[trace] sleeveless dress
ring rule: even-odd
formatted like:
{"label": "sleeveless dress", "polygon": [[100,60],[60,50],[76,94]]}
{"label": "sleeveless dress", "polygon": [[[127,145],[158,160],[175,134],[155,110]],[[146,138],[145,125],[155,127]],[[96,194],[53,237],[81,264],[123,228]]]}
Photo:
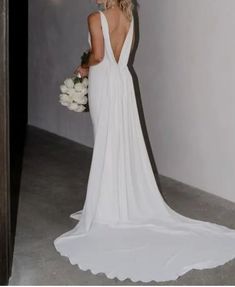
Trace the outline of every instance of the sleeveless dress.
{"label": "sleeveless dress", "polygon": [[[145,144],[139,118],[133,83],[131,75],[127,65],[130,53],[134,29],[134,21],[133,16],[118,63],[115,58],[110,41],[108,21],[104,13],[100,11],[100,16],[104,39],[105,53],[103,61],[97,65],[89,67],[89,101],[90,111],[94,132],[94,145],[91,165],[88,182],[86,198],[83,209],[69,216],[79,221],[73,229],[66,232],[55,239],[54,246],[61,255],[67,257],[72,265],[77,264],[80,269],[89,270],[94,274],[103,273],[109,278],[130,279],[134,282],[164,281],[176,279],[181,275],[192,269],[201,269],[215,267],[235,258],[235,230],[213,223],[188,218],[176,212],[167,205],[160,193],[152,169]],[[88,40],[91,46],[90,34]]]}

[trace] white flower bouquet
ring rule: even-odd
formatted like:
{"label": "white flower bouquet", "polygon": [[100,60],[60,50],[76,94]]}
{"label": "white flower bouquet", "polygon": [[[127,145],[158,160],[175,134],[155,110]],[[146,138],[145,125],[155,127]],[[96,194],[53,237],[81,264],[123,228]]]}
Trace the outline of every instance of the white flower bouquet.
{"label": "white flower bouquet", "polygon": [[88,98],[88,78],[86,77],[83,78],[79,75],[71,78],[67,78],[64,82],[64,84],[60,86],[60,89],[61,93],[59,97],[59,102],[70,110],[76,112],[80,112],[89,111]]}

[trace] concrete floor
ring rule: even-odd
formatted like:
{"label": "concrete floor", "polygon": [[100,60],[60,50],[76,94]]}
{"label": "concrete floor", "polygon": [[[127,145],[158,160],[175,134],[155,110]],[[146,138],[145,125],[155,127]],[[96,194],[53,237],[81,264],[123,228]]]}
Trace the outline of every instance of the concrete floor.
{"label": "concrete floor", "polygon": [[[192,270],[180,277],[175,281],[162,282],[158,284],[154,281],[147,284],[141,283],[137,284],[128,280],[122,281],[107,279],[104,274],[94,275],[88,271],[80,271],[77,266],[71,265],[66,257],[62,257],[54,248],[53,241],[56,237],[72,228],[78,222],[69,217],[70,214],[82,208],[84,200],[92,153],[92,149],[33,127],[29,127],[24,159],[20,198],[12,274],[9,285],[230,285],[235,284],[235,260],[230,261],[224,265],[213,269],[199,270]],[[189,217],[221,224],[235,229],[235,204],[220,198],[162,176],[160,178],[164,195],[169,205],[178,212]]]}

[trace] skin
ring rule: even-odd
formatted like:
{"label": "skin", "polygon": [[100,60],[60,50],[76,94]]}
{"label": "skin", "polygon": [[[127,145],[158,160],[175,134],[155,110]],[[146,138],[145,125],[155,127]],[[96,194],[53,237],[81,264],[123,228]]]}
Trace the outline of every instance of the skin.
{"label": "skin", "polygon": [[[88,64],[78,66],[74,72],[76,74],[81,73],[79,74],[83,77],[88,76],[89,72],[89,67],[92,66],[99,64],[103,60],[104,54],[104,42],[102,28],[100,22],[100,17],[99,12],[95,12],[91,14],[90,14],[87,19],[88,23],[88,27],[91,37],[91,53],[89,59]],[[105,4],[107,0],[96,0],[97,5],[98,4]],[[119,9],[119,7],[118,6],[113,9]],[[133,48],[134,39],[133,38],[132,47]]]}

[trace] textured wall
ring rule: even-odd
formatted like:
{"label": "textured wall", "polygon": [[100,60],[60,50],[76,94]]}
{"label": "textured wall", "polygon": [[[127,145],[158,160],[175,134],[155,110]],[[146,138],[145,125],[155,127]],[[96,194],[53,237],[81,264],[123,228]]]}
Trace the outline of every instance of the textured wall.
{"label": "textured wall", "polygon": [[231,200],[235,201],[235,95],[235,39],[234,35],[235,19],[235,0],[140,0],[140,42],[135,65],[139,78],[143,104],[149,135],[159,171],[159,173],[203,189],[209,192]]}
{"label": "textured wall", "polygon": [[29,112],[29,124],[33,125],[84,144],[89,146],[93,146],[93,138],[92,127],[89,113],[85,113],[79,114],[68,110],[58,103],[59,86],[64,79],[72,74],[75,68],[80,62],[81,53],[88,47],[87,36],[87,16],[94,7],[94,1],[74,0],[29,0],[29,7],[29,100],[28,104]]}

